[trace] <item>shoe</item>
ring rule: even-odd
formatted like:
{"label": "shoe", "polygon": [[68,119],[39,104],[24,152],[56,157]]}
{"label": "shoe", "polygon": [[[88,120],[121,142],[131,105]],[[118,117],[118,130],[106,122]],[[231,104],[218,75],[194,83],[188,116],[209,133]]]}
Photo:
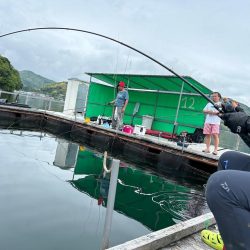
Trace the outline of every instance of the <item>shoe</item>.
{"label": "shoe", "polygon": [[214,249],[219,250],[223,250],[224,244],[220,234],[218,233],[213,232],[209,230],[202,230],[201,234],[201,238],[203,241],[205,243]]}
{"label": "shoe", "polygon": [[202,150],[202,152],[206,153],[210,153],[210,151],[206,150]]}
{"label": "shoe", "polygon": [[214,155],[218,155],[218,153],[216,152],[211,153]]}

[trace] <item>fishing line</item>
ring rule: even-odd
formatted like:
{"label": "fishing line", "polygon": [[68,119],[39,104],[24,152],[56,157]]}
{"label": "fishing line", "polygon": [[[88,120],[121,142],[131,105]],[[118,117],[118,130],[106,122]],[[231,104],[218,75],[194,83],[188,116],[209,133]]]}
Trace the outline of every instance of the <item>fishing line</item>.
{"label": "fishing line", "polygon": [[[127,69],[130,65],[129,61],[130,57],[130,52],[131,52],[129,49],[128,53],[125,67],[124,74],[125,75],[127,71]],[[128,89],[128,84],[127,87]],[[131,62],[131,61],[130,60],[130,62]]]}
{"label": "fishing line", "polygon": [[[39,28],[32,28],[20,30],[0,35],[0,38],[11,35],[24,32],[39,30],[60,30],[75,31],[94,35],[107,39],[122,45],[135,51],[149,59],[161,66],[179,78],[187,84],[197,92],[204,98],[209,102],[213,104],[215,103],[204,94],[196,87],[194,86],[188,81],[183,77],[178,74],[171,69],[152,57],[141,51],[129,45],[110,37],[104,35],[89,31],[85,30],[69,28],[61,27],[41,27]],[[114,140],[115,142],[115,137],[117,137],[117,131],[111,145],[111,151],[112,151]],[[74,126],[74,123],[71,128],[70,132]],[[12,128],[12,125],[8,126]],[[64,133],[61,134],[65,134],[65,131]],[[15,123],[16,122],[12,123],[15,124]],[[80,130],[82,129],[81,127]]]}
{"label": "fishing line", "polygon": [[[29,28],[7,33],[0,35],[0,39],[1,38],[19,33],[40,30],[60,30],[73,31],[90,34],[93,35],[104,38],[105,39],[110,40],[114,42],[122,45],[132,50],[133,50],[149,59],[157,64],[161,66],[165,69],[170,72],[174,75],[179,78],[187,84],[197,92],[204,98],[209,102],[214,105],[215,105],[215,103],[190,82],[180,75],[159,61],[155,59],[147,54],[127,44],[115,39],[102,34],[86,30],[72,28],[64,27],[37,27],[33,28]],[[215,106],[215,108],[222,112],[219,108]]]}
{"label": "fishing line", "polygon": [[[8,130],[12,129],[14,125],[19,123],[19,122],[27,120],[33,116],[32,114],[30,115],[28,115],[24,118],[23,118],[16,120],[9,125],[6,129]],[[40,122],[40,128],[42,125],[42,123],[44,119],[46,114],[49,114],[50,116],[50,113],[45,113],[47,112],[51,112],[58,113],[55,111],[50,111],[44,110],[46,111],[42,112],[43,118]],[[190,117],[192,116],[194,117],[201,116],[201,114],[185,115],[184,113],[183,115],[180,115],[180,117],[184,119],[185,117],[186,116]],[[167,116],[160,116],[155,119],[167,118],[171,118],[171,116],[170,114],[169,116],[165,117]],[[63,110],[66,111],[75,111],[75,109],[66,109],[68,110]],[[75,114],[75,118],[74,123],[76,120],[76,116]],[[172,122],[169,119],[166,121]],[[69,132],[64,132],[65,134]],[[102,104],[98,105],[101,106],[102,106]],[[173,118],[175,116],[173,115],[172,115]],[[17,129],[18,131],[18,128],[14,128]],[[59,113],[61,113],[60,111]]]}
{"label": "fishing line", "polygon": [[[112,140],[109,140],[108,145],[107,143],[107,148],[111,147],[110,148],[110,153],[113,154],[113,145],[116,139],[117,140],[122,142],[123,141],[118,135],[118,131],[116,131],[114,136]],[[210,175],[206,172],[193,167],[189,164],[185,164],[191,169],[203,175],[203,177],[207,177]],[[53,138],[57,138],[59,137],[68,134],[66,133],[71,133],[76,123],[75,119],[72,125],[71,124],[71,129],[67,131],[58,134]],[[73,130],[74,132],[77,131],[85,130],[87,128],[83,127],[81,127]],[[9,126],[8,125],[8,129],[14,124],[19,121],[16,121]],[[43,116],[41,120],[41,121],[44,120],[45,119],[45,115],[43,112]],[[45,132],[45,130],[40,127],[40,130],[38,129],[39,131],[43,131]],[[181,160],[181,156],[180,155],[176,158],[179,160]],[[24,120],[30,117],[31,115],[30,116],[22,119],[20,120]],[[45,142],[51,138],[48,138],[43,141],[44,142]],[[43,122],[40,122],[40,123],[41,124]],[[80,123],[79,125],[81,125]]]}
{"label": "fishing line", "polygon": [[114,73],[113,77],[115,80],[115,84],[117,81],[118,67],[118,60],[120,52],[120,49],[118,45],[116,51],[116,56],[114,66]]}

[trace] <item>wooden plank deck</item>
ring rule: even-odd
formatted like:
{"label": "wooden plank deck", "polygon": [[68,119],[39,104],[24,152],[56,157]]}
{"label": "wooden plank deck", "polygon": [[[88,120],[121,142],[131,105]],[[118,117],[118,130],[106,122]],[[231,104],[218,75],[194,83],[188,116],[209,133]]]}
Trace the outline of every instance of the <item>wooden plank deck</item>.
{"label": "wooden plank deck", "polygon": [[[157,159],[161,160],[167,158],[174,161],[177,156],[180,161],[176,165],[181,164],[183,165],[192,166],[195,162],[198,170],[202,166],[210,172],[214,172],[216,170],[219,156],[215,156],[211,154],[206,154],[202,152],[204,145],[200,144],[191,144],[186,148],[183,149],[174,142],[166,139],[147,135],[141,136],[128,134],[91,123],[85,123],[76,117],[67,115],[59,112],[29,109],[17,107],[0,106],[0,125],[2,128],[23,129],[38,129],[46,131],[56,135],[66,135],[70,134],[72,140],[78,140],[79,143],[84,142],[86,138],[92,143],[95,139],[95,144],[90,146],[94,146],[99,143],[98,147],[109,144],[107,142],[119,144],[116,148],[121,148],[124,146],[130,145],[138,154],[143,152],[144,154],[149,156],[153,154]],[[221,153],[224,151],[218,151]],[[175,162],[171,162],[172,165]]]}
{"label": "wooden plank deck", "polygon": [[[201,231],[199,231],[199,232],[184,238],[178,241],[173,243],[168,246],[161,248],[161,250],[211,250],[212,248],[207,245],[201,240],[201,236],[200,235]],[[215,226],[209,227],[209,229],[215,232],[219,232],[218,231]]]}
{"label": "wooden plank deck", "polygon": [[[159,138],[147,135],[143,136],[130,135],[125,133],[104,128],[94,124],[86,124],[75,120],[75,117],[69,117],[62,113],[48,111],[36,110],[12,107],[0,107],[0,113],[4,118],[6,113],[14,115],[9,117],[8,123],[3,118],[1,126],[9,129],[13,127],[15,129],[14,125],[19,125],[19,121],[24,123],[20,125],[26,126],[39,127],[41,130],[43,125],[40,120],[45,121],[54,128],[55,121],[58,121],[58,124],[65,123],[66,129],[72,133],[76,131],[79,126],[82,130],[77,130],[81,132],[84,130],[97,133],[102,134],[108,137],[116,137],[123,141],[169,152],[175,155],[180,155],[187,158],[198,161],[200,163],[206,163],[213,167],[216,167],[219,156],[215,156],[203,153],[202,150],[204,145],[200,144],[191,144],[188,148],[184,148],[183,152],[176,143],[163,138]],[[173,226],[150,234],[112,248],[110,249],[128,249],[148,250],[159,249],[166,250],[171,249],[175,250],[180,249],[211,249],[200,240],[200,237],[198,232],[204,228],[204,221],[210,220],[212,225],[215,223],[212,214],[208,214],[197,217],[185,222],[180,223]],[[57,132],[63,134],[66,132],[59,127]],[[38,124],[32,125],[35,120]],[[76,128],[76,130],[71,130],[71,128]],[[224,151],[220,151],[221,154]]]}
{"label": "wooden plank deck", "polygon": [[171,249],[175,250],[180,249],[207,249],[205,244],[201,240],[199,234],[201,230],[205,229],[205,225],[207,226],[211,226],[215,225],[215,221],[212,213],[208,213],[197,217],[177,224],[169,227],[149,234],[116,246],[109,248],[109,250],[154,250],[158,249],[167,250]]}

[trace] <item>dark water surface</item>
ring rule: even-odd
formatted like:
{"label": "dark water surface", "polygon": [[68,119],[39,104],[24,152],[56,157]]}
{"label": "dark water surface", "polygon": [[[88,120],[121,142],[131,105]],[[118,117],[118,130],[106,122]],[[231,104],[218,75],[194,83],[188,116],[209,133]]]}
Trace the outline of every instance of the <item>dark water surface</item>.
{"label": "dark water surface", "polygon": [[[15,131],[11,134],[8,130],[0,130],[0,154],[1,158],[0,171],[0,250],[37,250],[100,249],[106,210],[109,176],[103,177],[102,172],[103,154],[82,146],[36,132],[25,132]],[[110,246],[113,246],[199,215],[207,211],[202,185],[193,183],[185,185],[185,181],[170,180],[151,172],[143,170],[138,166],[135,166],[121,161],[115,206],[113,217],[110,241]]]}

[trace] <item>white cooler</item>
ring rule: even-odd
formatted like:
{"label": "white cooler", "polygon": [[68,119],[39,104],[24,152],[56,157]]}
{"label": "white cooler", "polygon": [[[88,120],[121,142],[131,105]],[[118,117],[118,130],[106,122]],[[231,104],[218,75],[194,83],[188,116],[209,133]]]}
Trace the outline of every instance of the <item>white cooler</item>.
{"label": "white cooler", "polygon": [[145,135],[146,131],[146,127],[141,125],[135,125],[134,127],[133,134],[140,135]]}

